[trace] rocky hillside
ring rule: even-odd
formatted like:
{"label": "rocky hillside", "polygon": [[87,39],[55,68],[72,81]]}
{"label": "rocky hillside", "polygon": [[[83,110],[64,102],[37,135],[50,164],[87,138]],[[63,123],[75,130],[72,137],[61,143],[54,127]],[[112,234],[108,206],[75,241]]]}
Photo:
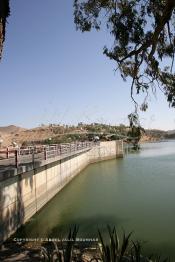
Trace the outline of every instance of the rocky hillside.
{"label": "rocky hillside", "polygon": [[12,134],[20,132],[26,130],[26,129],[13,125],[8,125],[10,126],[0,127],[0,134]]}
{"label": "rocky hillside", "polygon": [[[60,125],[50,124],[52,125],[43,125],[39,127],[28,129],[23,128],[13,125],[8,126],[4,127],[0,127],[0,138],[2,142],[1,147],[5,147],[10,146],[15,142],[19,145],[28,145],[42,143],[46,143],[51,141],[51,143],[62,143],[69,142],[77,140],[84,140],[91,139],[96,133],[102,140],[109,139],[117,139],[121,134],[124,138],[127,137],[129,129],[127,126],[123,125],[116,126],[108,125],[98,123],[86,124],[80,123],[76,126]],[[146,130],[143,132],[141,142],[145,142],[156,141],[166,138],[167,132],[159,130]]]}
{"label": "rocky hillside", "polygon": [[148,128],[142,135],[141,142],[150,142],[159,141],[166,138],[166,134],[167,132],[162,130],[152,129],[149,130]]}
{"label": "rocky hillside", "polygon": [[4,147],[11,146],[13,142],[15,142],[19,145],[21,145],[26,142],[27,143],[28,142],[29,144],[33,142],[42,141],[50,137],[53,137],[53,133],[51,129],[52,128],[46,127],[40,128],[42,127],[30,129],[26,129],[12,125],[9,126],[4,127],[0,127],[0,136],[3,141],[2,146]]}

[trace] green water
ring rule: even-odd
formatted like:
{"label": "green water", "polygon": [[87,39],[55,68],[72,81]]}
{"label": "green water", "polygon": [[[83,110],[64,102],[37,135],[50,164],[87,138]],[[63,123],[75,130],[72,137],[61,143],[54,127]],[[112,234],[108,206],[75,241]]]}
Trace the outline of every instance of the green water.
{"label": "green water", "polygon": [[70,225],[76,224],[80,226],[79,237],[93,237],[97,236],[97,228],[104,229],[107,224],[116,225],[119,230],[123,229],[127,232],[133,231],[133,238],[140,240],[144,243],[144,252],[157,253],[173,257],[175,262],[175,141],[170,142],[154,143],[143,145],[140,153],[128,154],[122,159],[116,159],[90,165],[66,187],[37,214],[31,220],[23,229],[18,231],[18,236],[25,235],[29,237],[57,237],[67,231]]}

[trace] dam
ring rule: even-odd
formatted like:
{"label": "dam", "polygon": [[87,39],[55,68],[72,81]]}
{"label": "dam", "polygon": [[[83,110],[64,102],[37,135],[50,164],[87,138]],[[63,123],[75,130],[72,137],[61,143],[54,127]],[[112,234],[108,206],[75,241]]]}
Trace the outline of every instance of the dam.
{"label": "dam", "polygon": [[58,148],[50,150],[46,150],[35,155],[29,152],[28,157],[21,152],[21,159],[18,155],[18,152],[15,152],[15,157],[2,160],[0,160],[1,171],[0,176],[0,242],[7,240],[21,225],[25,223],[45,205],[76,176],[85,168],[90,164],[100,161],[122,157],[123,157],[123,140],[118,140],[116,141],[111,141],[96,143],[80,143],[77,145],[69,145],[69,150],[61,152]]}

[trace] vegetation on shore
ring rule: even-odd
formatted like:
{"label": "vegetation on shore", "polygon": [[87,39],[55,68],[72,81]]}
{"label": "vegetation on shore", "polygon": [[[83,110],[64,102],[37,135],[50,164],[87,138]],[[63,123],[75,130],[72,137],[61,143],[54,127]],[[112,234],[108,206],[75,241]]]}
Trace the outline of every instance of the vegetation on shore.
{"label": "vegetation on shore", "polygon": [[143,130],[140,126],[134,125],[123,125],[125,124],[114,125],[99,123],[88,123],[90,124],[80,122],[76,125],[60,125],[58,124],[42,125],[38,127],[30,129],[26,129],[14,126],[0,127],[0,138],[3,140],[2,147],[10,146],[15,141],[18,145],[27,146],[41,144],[67,143],[78,141],[82,141],[93,140],[95,136],[98,136],[101,141],[107,141],[112,140],[123,139],[127,142],[127,137],[137,137],[140,142],[160,141],[161,139],[175,138],[175,131],[168,132],[160,130],[152,129],[147,129]]}

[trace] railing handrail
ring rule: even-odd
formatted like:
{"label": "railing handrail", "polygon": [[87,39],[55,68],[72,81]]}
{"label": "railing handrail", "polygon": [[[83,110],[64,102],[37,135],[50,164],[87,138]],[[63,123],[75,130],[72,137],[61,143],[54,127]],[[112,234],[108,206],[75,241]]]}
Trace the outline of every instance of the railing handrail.
{"label": "railing handrail", "polygon": [[[27,157],[31,158],[33,162],[35,158],[39,158],[42,160],[46,160],[49,158],[54,158],[62,155],[71,154],[74,152],[80,151],[80,150],[94,146],[95,143],[90,141],[82,142],[77,141],[79,142],[66,143],[62,144],[56,144],[46,145],[39,147],[36,146],[23,148],[17,148],[11,149],[7,148],[6,150],[0,150],[0,155],[1,159],[0,161],[11,159],[15,159],[15,167],[18,167],[19,163],[23,163],[24,162],[26,158],[24,157]],[[4,157],[1,156],[4,155]]]}
{"label": "railing handrail", "polygon": [[[77,142],[58,144],[45,145],[40,147],[34,146],[32,147],[11,149],[7,148],[7,150],[0,150],[0,155],[1,170],[3,170],[3,168],[8,168],[8,166],[11,168],[17,168],[23,166],[29,166],[29,170],[33,169],[37,166],[43,165],[47,163],[53,162],[64,158],[67,157],[72,156],[78,153],[83,152],[92,148],[100,145],[100,141],[96,142],[92,141],[86,141],[82,142],[78,141]],[[119,147],[118,149],[118,153],[120,153]],[[48,162],[42,162],[45,161],[48,160]],[[4,154],[3,157],[1,155]]]}

